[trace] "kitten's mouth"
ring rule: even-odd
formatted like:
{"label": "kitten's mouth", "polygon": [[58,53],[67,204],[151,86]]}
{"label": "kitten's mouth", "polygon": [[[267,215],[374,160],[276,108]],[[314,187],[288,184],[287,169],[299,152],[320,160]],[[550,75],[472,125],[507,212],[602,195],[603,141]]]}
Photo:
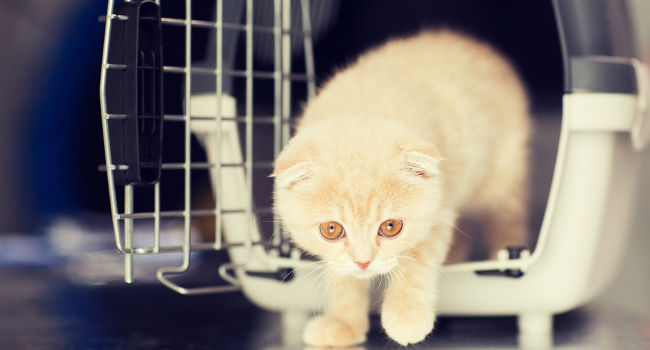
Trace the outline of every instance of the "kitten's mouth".
{"label": "kitten's mouth", "polygon": [[355,276],[355,277],[364,279],[377,277],[381,275],[389,274],[394,268],[393,266],[389,267],[385,265],[373,268],[361,269],[357,269],[356,271],[352,271],[351,275]]}
{"label": "kitten's mouth", "polygon": [[371,278],[376,276],[380,274],[378,273],[373,271],[363,270],[357,270],[353,275],[358,278]]}

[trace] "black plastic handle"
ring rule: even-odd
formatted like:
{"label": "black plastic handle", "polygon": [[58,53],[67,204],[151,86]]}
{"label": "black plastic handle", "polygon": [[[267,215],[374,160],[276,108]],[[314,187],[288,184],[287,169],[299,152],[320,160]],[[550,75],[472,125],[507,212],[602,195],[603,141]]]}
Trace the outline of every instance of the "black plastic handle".
{"label": "black plastic handle", "polygon": [[163,88],[162,33],[160,10],[157,4],[151,1],[132,1],[115,4],[114,13],[120,17],[112,21],[108,63],[116,68],[109,69],[106,86],[107,108],[110,115],[118,115],[123,117],[109,119],[109,133],[113,165],[125,165],[114,171],[116,184],[121,185],[131,184],[144,186],[156,184],[160,180],[162,160]]}
{"label": "black plastic handle", "polygon": [[290,268],[281,268],[274,272],[247,271],[246,270],[246,274],[250,276],[277,280],[281,282],[288,282],[292,280],[294,276],[294,270]]}

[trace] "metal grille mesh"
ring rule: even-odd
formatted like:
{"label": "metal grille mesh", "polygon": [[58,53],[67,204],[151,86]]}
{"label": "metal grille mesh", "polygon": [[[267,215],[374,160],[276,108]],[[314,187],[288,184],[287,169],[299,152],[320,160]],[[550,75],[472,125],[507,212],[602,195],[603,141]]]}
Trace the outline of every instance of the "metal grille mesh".
{"label": "metal grille mesh", "polygon": [[[126,282],[133,282],[134,255],[173,252],[182,253],[182,265],[160,268],[156,276],[165,285],[183,294],[192,294],[228,291],[239,287],[236,276],[229,273],[230,268],[247,267],[254,247],[264,247],[279,252],[285,244],[277,219],[271,220],[273,233],[265,243],[258,224],[271,215],[269,206],[255,206],[254,187],[258,182],[254,172],[270,173],[272,162],[291,135],[292,90],[297,82],[311,98],[315,93],[309,0],[299,0],[301,27],[292,26],[292,0],[263,0],[265,11],[273,10],[272,24],[258,25],[254,22],[257,1],[246,0],[233,7],[233,1],[215,0],[213,14],[207,20],[202,13],[193,13],[192,0],[185,0],[183,17],[166,17],[165,6],[173,2],[176,7],[182,2],[174,0],[157,0],[162,10],[163,37],[176,38],[171,44],[165,38],[163,50],[178,59],[166,60],[163,70],[165,85],[164,143],[161,180],[149,188],[116,185],[115,172],[124,170],[127,165],[113,163],[108,128],[108,121],[125,116],[109,112],[106,107],[106,80],[113,70],[126,69],[123,65],[108,61],[111,41],[111,25],[117,21],[129,21],[127,17],[114,14],[114,0],[108,0],[100,89],[103,135],[111,212],[117,249],[125,255],[124,277]],[[230,284],[213,287],[184,288],[167,277],[188,271],[192,250],[237,250],[233,263],[220,268],[220,274]],[[183,221],[182,243],[168,244],[161,237],[161,221],[174,219]],[[254,39],[258,36],[265,36],[264,42],[272,42],[272,64],[260,64],[257,68],[254,58]],[[149,244],[136,246],[134,221],[148,221],[153,238]],[[210,206],[198,205],[196,199],[196,184],[201,175],[211,180],[212,190],[207,185],[202,191],[211,193]],[[304,58],[304,72],[292,72],[292,44],[300,37]],[[254,103],[255,84],[272,89],[269,108],[257,108]],[[214,232],[199,239],[192,220],[201,217],[214,220]],[[182,191],[182,204],[176,208],[164,201],[165,190]],[[205,45],[214,61],[200,62],[192,56],[198,54],[193,45]],[[255,145],[258,129],[266,129],[271,136],[267,145]],[[243,56],[243,67],[239,67],[232,58],[234,50]],[[268,155],[265,160],[256,158],[258,148]]]}

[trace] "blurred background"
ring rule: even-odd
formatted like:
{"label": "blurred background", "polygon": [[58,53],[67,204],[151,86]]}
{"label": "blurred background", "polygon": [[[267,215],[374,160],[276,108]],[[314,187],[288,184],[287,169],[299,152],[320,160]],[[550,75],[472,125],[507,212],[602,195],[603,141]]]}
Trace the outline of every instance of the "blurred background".
{"label": "blurred background", "polygon": [[[26,346],[36,341],[26,334],[37,332],[45,349],[84,345],[88,348],[140,344],[146,348],[181,348],[189,342],[200,348],[222,342],[228,331],[243,340],[228,343],[233,348],[257,348],[245,339],[259,333],[272,344],[278,334],[267,332],[275,317],[251,306],[240,296],[182,298],[156,284],[128,286],[119,282],[120,267],[111,256],[79,256],[89,250],[112,247],[112,232],[105,174],[97,169],[104,162],[99,103],[99,79],[104,26],[98,19],[106,13],[106,1],[37,0],[0,1],[0,125],[0,279],[0,334],[14,334],[9,338],[0,335],[0,343],[11,340],[13,345]],[[321,7],[330,12],[315,34],[315,60],[318,82],[322,82],[365,50],[395,36],[409,34],[423,28],[444,26],[460,29],[494,45],[511,60],[527,85],[536,121],[536,129],[532,144],[534,156],[533,173],[534,190],[532,228],[539,228],[548,191],[557,143],[563,87],[563,64],[551,1],[486,0],[394,1],[383,0],[331,1]],[[566,315],[557,322],[568,327],[568,333],[559,333],[560,343],[571,344],[574,334],[592,334],[593,329],[574,325],[587,322],[597,329],[612,327],[638,327],[636,334],[623,336],[650,339],[650,256],[645,251],[650,245],[650,215],[650,156],[645,151],[631,237],[621,272],[607,292],[594,303],[595,309]],[[632,36],[617,39],[618,47],[605,49],[646,60],[650,47],[650,3],[644,0],[598,0],[599,5],[633,14],[632,18],[606,17],[602,25],[629,26]],[[495,322],[507,330],[495,340],[489,332],[475,331],[485,325],[473,320],[449,320],[442,324],[442,344],[458,344],[457,333],[470,332],[484,344],[512,346],[514,321],[500,318]],[[153,314],[152,318],[140,316],[118,327],[122,314],[139,306]],[[177,336],[186,343],[175,343],[164,335],[160,344],[154,340],[178,322],[183,323]],[[193,13],[214,14],[214,1],[193,0]],[[168,2],[162,15],[183,17],[184,1]],[[242,47],[234,45],[230,58],[234,66],[243,64]],[[601,311],[614,315],[611,323],[590,323]],[[261,105],[273,97],[271,88],[255,93]],[[197,62],[208,59],[211,50],[198,48],[193,54]],[[263,50],[256,53],[255,66],[268,66],[268,58]],[[225,309],[239,316],[234,321],[226,316],[209,318]],[[164,201],[182,202],[182,192],[166,195]],[[182,315],[189,310],[202,314],[191,320]],[[233,9],[241,7],[241,0],[224,1]],[[236,94],[241,84],[234,82],[225,88]],[[151,301],[171,305],[166,311],[155,306]],[[169,52],[164,59],[173,61],[179,53]],[[299,53],[293,57],[297,66],[304,59]],[[83,326],[89,319],[97,324],[87,329]],[[243,330],[253,321],[253,330]],[[237,19],[237,10],[229,15]],[[143,322],[151,325],[138,329]]]}

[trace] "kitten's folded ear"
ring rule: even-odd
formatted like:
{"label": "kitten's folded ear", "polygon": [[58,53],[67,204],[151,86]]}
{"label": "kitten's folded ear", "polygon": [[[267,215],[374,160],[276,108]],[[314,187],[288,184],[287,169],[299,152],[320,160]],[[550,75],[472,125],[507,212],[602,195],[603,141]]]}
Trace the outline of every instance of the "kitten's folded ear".
{"label": "kitten's folded ear", "polygon": [[416,141],[400,146],[400,150],[404,155],[406,163],[406,170],[412,174],[424,178],[429,178],[439,173],[439,162],[445,159],[440,156],[440,155],[434,145],[425,141]]}
{"label": "kitten's folded ear", "polygon": [[276,159],[274,166],[274,171],[268,176],[276,178],[276,183],[277,185],[287,189],[291,188],[297,184],[309,179],[312,177],[312,162],[307,160],[308,157],[305,149],[302,153],[300,148],[294,143],[289,143]]}

